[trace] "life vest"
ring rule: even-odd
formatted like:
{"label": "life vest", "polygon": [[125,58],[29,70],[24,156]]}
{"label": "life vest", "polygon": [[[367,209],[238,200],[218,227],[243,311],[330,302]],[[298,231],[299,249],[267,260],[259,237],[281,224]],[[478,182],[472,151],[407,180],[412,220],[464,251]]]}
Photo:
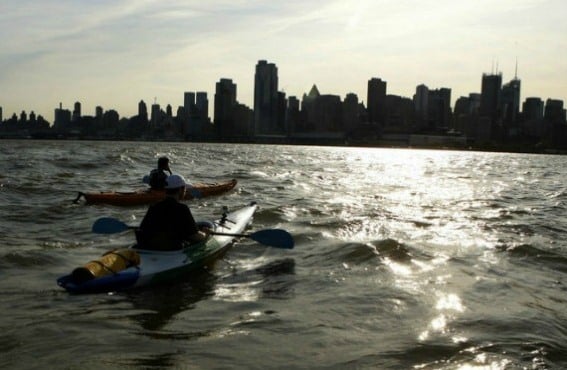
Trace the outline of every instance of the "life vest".
{"label": "life vest", "polygon": [[72,275],[76,283],[82,283],[93,279],[111,274],[115,274],[120,271],[133,266],[138,266],[140,263],[140,258],[138,253],[131,249],[119,249],[107,252],[100,257],[99,259],[91,261],[83,266],[73,270]]}

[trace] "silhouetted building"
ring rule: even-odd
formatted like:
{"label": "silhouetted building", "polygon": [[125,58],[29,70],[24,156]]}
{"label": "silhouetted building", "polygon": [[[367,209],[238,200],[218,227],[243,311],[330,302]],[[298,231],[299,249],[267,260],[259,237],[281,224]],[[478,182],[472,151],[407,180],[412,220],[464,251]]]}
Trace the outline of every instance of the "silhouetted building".
{"label": "silhouetted building", "polygon": [[373,78],[368,81],[367,98],[367,104],[368,116],[370,123],[376,123],[382,125],[385,123],[386,109],[385,110],[386,102],[386,98],[387,82],[383,81],[379,78]]}
{"label": "silhouetted building", "polygon": [[453,129],[462,132],[468,137],[476,137],[476,124],[478,120],[478,115],[480,103],[480,94],[472,93],[467,97],[461,97],[457,99],[453,113],[454,123]]}
{"label": "silhouetted building", "polygon": [[518,118],[520,111],[520,99],[521,81],[515,77],[515,78],[502,86],[501,105],[502,119],[505,126],[507,136],[517,136],[519,133]]}
{"label": "silhouetted building", "polygon": [[101,106],[97,106],[95,109],[95,117],[98,121],[102,121],[103,114],[104,112],[102,107]]}
{"label": "silhouetted building", "polygon": [[138,104],[138,116],[141,123],[146,124],[148,121],[148,114],[147,107],[146,103],[142,100],[140,100],[140,102]]}
{"label": "silhouetted building", "polygon": [[253,136],[253,128],[254,112],[248,107],[246,105],[237,103],[234,108],[234,125],[233,136],[242,139],[247,139]]}
{"label": "silhouetted building", "polygon": [[107,110],[103,115],[103,126],[106,130],[106,131],[112,135],[116,129],[118,125],[119,121],[119,116],[118,112],[112,109],[111,110]]}
{"label": "silhouetted building", "polygon": [[350,133],[357,129],[360,123],[360,116],[358,96],[353,93],[348,93],[345,98],[342,104],[342,126],[345,132],[346,133]]}
{"label": "silhouetted building", "polygon": [[301,110],[303,114],[303,119],[301,120],[301,124],[297,127],[297,131],[305,132],[309,132],[316,131],[316,126],[311,117],[314,107],[315,102],[320,96],[319,90],[315,84],[314,84],[308,94],[304,94],[302,98],[301,105]]}
{"label": "silhouetted building", "polygon": [[153,103],[151,107],[151,124],[153,127],[160,125],[163,119],[163,116],[160,105],[156,103]]}
{"label": "silhouetted building", "polygon": [[430,90],[428,96],[428,111],[427,115],[428,125],[428,129],[433,132],[447,131],[450,125],[451,113],[451,109],[450,105],[451,99],[451,89],[445,88],[439,88],[441,89]]}
{"label": "silhouetted building", "polygon": [[314,88],[306,98],[302,107],[306,114],[308,131],[313,131],[319,133],[337,132],[342,130],[342,104],[339,96],[327,94],[325,95],[320,95],[312,94],[314,90],[318,93],[318,91],[314,85]]}
{"label": "silhouetted building", "polygon": [[214,108],[214,120],[215,132],[219,138],[230,136],[234,135],[234,125],[235,121],[234,112],[235,105],[237,104],[237,87],[231,79],[222,78],[219,82],[216,83],[215,95],[214,99],[215,103]]}
{"label": "silhouetted building", "polygon": [[410,133],[411,124],[414,122],[414,103],[412,99],[394,95],[386,95],[386,104],[385,108],[386,114],[385,120],[383,126],[383,133],[393,133],[397,134],[402,133]]}
{"label": "silhouetted building", "polygon": [[287,133],[290,134],[296,132],[300,117],[300,101],[294,96],[290,96],[287,101],[286,120],[286,127],[288,131]]}
{"label": "silhouetted building", "polygon": [[544,119],[549,122],[556,123],[565,123],[565,110],[563,107],[563,101],[554,99],[547,99],[545,105],[544,115]]}
{"label": "silhouetted building", "polygon": [[2,107],[0,107],[0,123],[4,122],[3,121],[3,114]]}
{"label": "silhouetted building", "polygon": [[254,115],[255,135],[267,134],[284,133],[284,128],[279,126],[278,113],[279,102],[278,91],[278,77],[277,68],[274,63],[268,63],[264,60],[260,60],[256,66],[254,92]]}
{"label": "silhouetted building", "polygon": [[428,126],[428,115],[429,89],[425,84],[421,84],[416,87],[416,92],[413,98],[415,108],[416,116],[415,128],[418,132],[424,129]]}
{"label": "silhouetted building", "polygon": [[196,107],[195,102],[195,93],[193,92],[185,92],[184,95],[184,104],[183,106],[185,111],[187,115],[190,115],[194,112]]}
{"label": "silhouetted building", "polygon": [[55,109],[54,120],[54,128],[57,130],[65,130],[69,127],[71,120],[71,113],[69,110],[65,109],[62,108],[62,104],[61,102],[59,108]]}
{"label": "silhouetted building", "polygon": [[206,121],[209,119],[209,103],[208,99],[207,94],[206,92],[197,92],[196,97],[196,105],[197,115],[201,120]]}
{"label": "silhouetted building", "polygon": [[544,103],[542,99],[537,97],[527,97],[522,106],[522,110],[523,126],[524,131],[527,136],[537,138],[541,138],[543,134],[543,125],[544,107]]}
{"label": "silhouetted building", "polygon": [[544,112],[544,136],[547,140],[548,143],[554,147],[561,148],[567,148],[567,137],[566,116],[566,112],[564,108],[564,104],[562,100],[548,99],[546,101]]}
{"label": "silhouetted building", "polygon": [[502,76],[501,74],[483,74],[482,78],[481,91],[480,112],[480,116],[490,118],[493,123],[497,121],[500,117]]}
{"label": "silhouetted building", "polygon": [[74,109],[73,109],[71,121],[73,122],[77,122],[80,120],[81,116],[81,103],[79,102],[75,102],[74,105]]}

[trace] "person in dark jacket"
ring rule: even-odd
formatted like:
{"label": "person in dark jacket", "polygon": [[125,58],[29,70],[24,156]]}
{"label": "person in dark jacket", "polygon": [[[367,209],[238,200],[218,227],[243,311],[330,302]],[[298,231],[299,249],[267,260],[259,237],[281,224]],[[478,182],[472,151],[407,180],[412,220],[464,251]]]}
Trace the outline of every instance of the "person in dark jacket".
{"label": "person in dark jacket", "polygon": [[149,177],[149,182],[151,189],[156,190],[163,190],[166,186],[166,180],[168,176],[165,171],[168,171],[170,176],[172,173],[169,166],[169,159],[166,157],[159,157],[157,164],[157,168],[151,171]]}
{"label": "person in dark jacket", "polygon": [[176,250],[181,249],[184,245],[198,242],[207,238],[207,234],[199,229],[189,208],[186,204],[180,203],[179,200],[183,197],[186,190],[186,181],[181,175],[171,175],[167,178],[166,191],[166,197],[161,201],[150,206],[143,220],[137,233],[138,244],[138,248],[142,249],[161,250]]}

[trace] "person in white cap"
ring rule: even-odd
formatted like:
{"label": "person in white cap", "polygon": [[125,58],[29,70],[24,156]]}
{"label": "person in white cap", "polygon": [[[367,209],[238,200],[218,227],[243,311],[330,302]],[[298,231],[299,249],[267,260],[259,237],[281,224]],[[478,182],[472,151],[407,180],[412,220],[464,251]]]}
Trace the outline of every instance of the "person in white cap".
{"label": "person in white cap", "polygon": [[184,196],[186,185],[186,180],[180,175],[173,174],[167,178],[166,191],[166,198],[159,202],[150,206],[136,234],[138,243],[138,248],[142,249],[161,250],[177,250],[182,248],[185,243],[194,243],[206,239],[207,234],[199,230],[188,206],[178,201]]}

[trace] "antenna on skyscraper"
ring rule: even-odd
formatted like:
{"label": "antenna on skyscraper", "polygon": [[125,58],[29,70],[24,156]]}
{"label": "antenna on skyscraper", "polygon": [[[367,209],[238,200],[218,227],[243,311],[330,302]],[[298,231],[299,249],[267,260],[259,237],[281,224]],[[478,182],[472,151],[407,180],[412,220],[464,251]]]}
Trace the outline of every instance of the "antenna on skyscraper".
{"label": "antenna on skyscraper", "polygon": [[518,59],[516,56],[515,72],[515,74],[514,79],[517,80],[518,64]]}

